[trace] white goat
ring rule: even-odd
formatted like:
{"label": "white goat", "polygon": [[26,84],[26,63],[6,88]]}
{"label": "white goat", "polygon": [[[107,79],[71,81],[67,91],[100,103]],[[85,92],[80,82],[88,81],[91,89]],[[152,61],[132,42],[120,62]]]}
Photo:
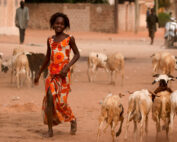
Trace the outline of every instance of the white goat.
{"label": "white goat", "polygon": [[[137,91],[136,91],[130,95],[128,103],[127,119],[126,128],[125,137],[124,137],[126,141],[127,138],[129,125],[130,121],[132,121],[133,119],[134,125],[134,129],[135,135],[136,137],[137,127],[137,123],[140,123],[140,141],[142,141],[144,133],[144,128],[147,135],[148,131],[148,115],[150,111],[152,106],[152,102],[153,94],[148,91],[149,90],[144,89],[143,90]],[[145,125],[145,129],[144,127]]]}
{"label": "white goat", "polygon": [[23,84],[22,79],[20,76],[21,74],[25,74],[26,77],[29,82],[30,82],[30,74],[29,63],[26,55],[24,54],[22,54],[18,56],[15,61],[13,66],[15,71],[16,71],[16,78],[17,88],[22,87]]}
{"label": "white goat", "polygon": [[106,55],[102,53],[97,53],[93,52],[89,54],[88,61],[88,77],[90,82],[93,82],[95,80],[96,74],[96,70],[99,68],[104,68],[107,72],[107,57]]}
{"label": "white goat", "polygon": [[176,67],[176,62],[175,55],[174,57],[171,53],[167,52],[159,52],[154,54],[150,57],[152,57],[153,71],[155,73],[156,73],[160,70],[161,70],[163,74],[171,74],[173,71],[174,73],[174,71]]}

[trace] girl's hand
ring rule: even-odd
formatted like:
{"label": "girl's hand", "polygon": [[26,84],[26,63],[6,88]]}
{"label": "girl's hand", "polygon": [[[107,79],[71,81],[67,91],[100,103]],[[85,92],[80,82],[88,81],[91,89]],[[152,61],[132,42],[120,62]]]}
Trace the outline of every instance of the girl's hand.
{"label": "girl's hand", "polygon": [[34,82],[35,85],[38,85],[39,84],[39,80],[40,76],[38,73],[35,77]]}
{"label": "girl's hand", "polygon": [[69,70],[69,66],[67,65],[66,64],[60,72],[60,74],[61,78],[65,78],[66,77]]}

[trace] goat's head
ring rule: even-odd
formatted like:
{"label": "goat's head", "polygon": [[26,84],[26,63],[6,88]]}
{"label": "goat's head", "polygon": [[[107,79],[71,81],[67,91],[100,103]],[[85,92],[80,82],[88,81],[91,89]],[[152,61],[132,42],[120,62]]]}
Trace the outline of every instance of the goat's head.
{"label": "goat's head", "polygon": [[1,67],[1,71],[5,73],[9,70],[8,66],[6,66],[2,64]]}
{"label": "goat's head", "polygon": [[0,53],[0,59],[2,59],[3,55],[3,53]]}
{"label": "goat's head", "polygon": [[3,61],[1,65],[1,71],[5,73],[9,70],[8,64],[7,61]]}
{"label": "goat's head", "polygon": [[119,97],[121,98],[126,95],[123,95],[125,94],[120,93],[119,92]]}
{"label": "goat's head", "polygon": [[154,84],[157,82],[159,82],[159,86],[165,87],[165,85],[166,87],[169,81],[174,81],[174,77],[171,75],[161,74],[157,74],[152,77],[156,77],[156,79],[151,83]]}

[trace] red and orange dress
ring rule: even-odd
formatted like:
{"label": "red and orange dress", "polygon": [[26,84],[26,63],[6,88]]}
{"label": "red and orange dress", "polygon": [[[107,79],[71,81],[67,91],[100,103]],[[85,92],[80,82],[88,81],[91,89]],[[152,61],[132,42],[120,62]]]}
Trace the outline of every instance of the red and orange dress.
{"label": "red and orange dress", "polygon": [[45,83],[45,87],[46,95],[44,96],[43,103],[42,107],[44,120],[44,124],[48,124],[47,118],[45,112],[45,110],[47,106],[46,101],[48,89],[50,89],[51,92],[53,97],[54,110],[53,117],[53,125],[56,125],[62,122],[69,122],[75,119],[75,117],[72,112],[71,108],[69,107],[67,103],[67,99],[70,89],[70,72],[68,72],[66,78],[63,79],[59,77],[56,77],[55,75],[60,73],[60,72],[65,65],[69,63],[69,57],[71,49],[69,43],[71,37],[69,36],[60,42],[55,42],[53,37],[49,38],[50,50],[51,50],[50,63],[48,68],[49,72],[49,74],[47,78]]}

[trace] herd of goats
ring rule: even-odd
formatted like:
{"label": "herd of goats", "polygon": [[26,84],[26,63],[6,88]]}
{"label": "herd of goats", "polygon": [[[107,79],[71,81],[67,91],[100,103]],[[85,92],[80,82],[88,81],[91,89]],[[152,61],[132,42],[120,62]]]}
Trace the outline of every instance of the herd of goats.
{"label": "herd of goats", "polygon": [[[137,124],[140,124],[140,135],[139,140],[143,142],[144,131],[147,135],[148,131],[148,116],[150,111],[152,110],[152,118],[156,124],[156,140],[158,140],[158,135],[161,130],[162,129],[166,131],[166,136],[170,141],[169,130],[172,135],[173,127],[174,117],[177,111],[177,91],[173,91],[168,85],[169,82],[174,80],[174,78],[171,74],[176,68],[176,58],[171,53],[167,52],[158,52],[151,56],[152,60],[153,70],[155,79],[153,84],[157,82],[160,83],[154,92],[144,89],[137,91],[133,92],[129,92],[130,96],[128,102],[128,106],[125,137],[126,140],[128,136],[128,132],[129,124],[132,120],[134,124],[134,132],[136,136],[137,130]],[[16,79],[17,88],[22,87],[23,83],[22,79],[20,78],[21,74],[25,74],[28,81],[33,82],[34,76],[38,71],[45,59],[45,55],[41,53],[24,52],[23,48],[14,48],[12,57],[6,61],[3,60],[3,55],[4,54],[0,53],[0,67],[2,72],[7,72],[11,67],[11,83],[15,75]],[[121,132],[122,126],[124,119],[124,108],[121,102],[121,97],[124,95],[120,93],[119,95],[108,94],[103,101],[101,107],[101,113],[99,119],[99,126],[97,136],[97,141],[99,141],[100,134],[103,126],[103,123],[106,122],[106,127],[104,128],[104,132],[111,125],[111,133],[113,142],[115,141],[115,136],[119,136]],[[111,84],[116,84],[116,77],[112,77],[120,71],[122,78],[122,83],[123,85],[124,73],[124,56],[118,52],[108,56],[102,53],[91,52],[88,57],[88,77],[90,82],[94,81],[95,77],[95,73],[98,68],[103,68],[110,73],[111,77]],[[119,130],[115,133],[115,129],[119,122],[120,120],[120,125]],[[44,74],[44,78],[48,75],[47,68]],[[160,122],[161,118],[163,121],[163,127],[160,126]],[[154,74],[160,71],[162,74]],[[74,70],[74,66],[73,66],[71,70]]]}

